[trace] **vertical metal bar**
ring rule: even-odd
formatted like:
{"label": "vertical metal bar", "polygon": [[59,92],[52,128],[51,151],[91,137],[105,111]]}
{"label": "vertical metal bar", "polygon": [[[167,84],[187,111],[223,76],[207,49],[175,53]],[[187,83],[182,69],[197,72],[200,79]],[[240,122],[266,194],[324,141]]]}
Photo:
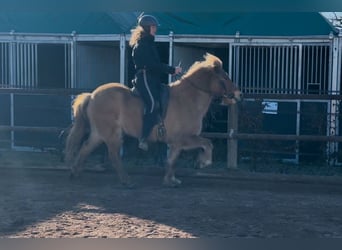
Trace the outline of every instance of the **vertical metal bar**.
{"label": "vertical metal bar", "polygon": [[4,50],[4,45],[5,44],[1,43],[1,84],[4,84],[5,80],[4,82],[4,75],[5,71],[4,69],[5,65],[4,58],[5,57]]}
{"label": "vertical metal bar", "polygon": [[315,46],[315,53],[316,57],[315,64],[314,69],[315,67],[314,71],[315,75],[314,74],[315,82],[316,83],[320,84],[319,85],[319,94],[320,92],[321,84],[319,80],[318,79],[318,72],[319,70],[318,65],[322,63],[321,58],[319,58],[319,46]]}
{"label": "vertical metal bar", "polygon": [[255,91],[257,91],[254,80],[254,50],[253,46],[249,46],[249,76],[250,88],[253,94],[254,93],[258,93]]}
{"label": "vertical metal bar", "polygon": [[[14,95],[12,92],[10,95],[10,126],[14,127],[12,126],[16,125],[13,123],[15,122],[14,119]],[[15,135],[13,130],[11,130],[11,148],[13,149],[15,145],[14,144]]]}
{"label": "vertical metal bar", "polygon": [[302,91],[305,91],[305,88],[304,83],[307,76],[308,69],[307,68],[307,58],[306,54],[307,50],[308,47],[304,45],[303,46],[303,52],[302,61],[303,59],[302,64],[303,71],[302,74],[301,85]]}
{"label": "vertical metal bar", "polygon": [[68,67],[69,69],[68,60],[68,49],[67,44],[68,43],[64,44],[64,88],[69,88],[68,83]]}
{"label": "vertical metal bar", "polygon": [[[312,57],[314,56],[312,52],[313,50],[313,46],[311,45],[309,45],[308,58],[309,58],[308,65],[306,73],[307,73],[307,79],[306,84],[311,83],[312,81],[313,65],[314,58]],[[307,88],[308,90],[308,85]]]}
{"label": "vertical metal bar", "polygon": [[[272,71],[273,73],[272,66],[273,50],[273,49],[272,45],[269,49],[269,62],[268,69],[269,73],[268,84],[267,86],[269,90],[268,94],[269,93],[274,93],[274,89],[272,87],[271,89],[272,81]],[[272,89],[273,91],[270,90]]]}
{"label": "vertical metal bar", "polygon": [[278,54],[279,52],[278,57],[278,84],[280,91],[278,92],[283,93],[283,81],[282,77],[283,61],[283,46],[278,46]]}
{"label": "vertical metal bar", "polygon": [[28,65],[27,61],[28,57],[27,56],[28,48],[28,44],[26,43],[24,44],[23,45],[23,80],[27,86],[32,87],[28,81],[27,74],[28,74],[27,69],[27,65]]}
{"label": "vertical metal bar", "polygon": [[16,68],[16,86],[19,87],[23,87],[20,84],[20,73],[19,75],[20,66],[19,62],[20,62],[19,44],[17,42],[16,47],[16,58],[15,62]]}
{"label": "vertical metal bar", "polygon": [[242,59],[240,63],[240,67],[242,70],[240,72],[242,81],[245,86],[245,90],[248,94],[249,93],[248,86],[249,86],[247,76],[248,72],[247,57],[246,48],[245,46],[241,46],[242,58]]}
{"label": "vertical metal bar", "polygon": [[36,61],[35,54],[35,49],[37,45],[34,43],[31,44],[30,55],[30,80],[32,84],[32,87],[33,85],[36,89],[37,85],[35,79],[35,72],[36,68],[35,61]]}
{"label": "vertical metal bar", "polygon": [[245,87],[245,91],[248,93],[249,92],[248,87],[247,72],[248,68],[247,63],[247,57],[246,48],[243,46],[241,46],[241,55],[242,61],[241,59],[240,64],[241,72],[240,70],[241,78],[241,79]]}
{"label": "vertical metal bar", "polygon": [[7,75],[7,71],[6,66],[8,65],[7,60],[7,56],[6,43],[2,43],[1,46],[1,51],[2,59],[1,57],[2,74],[2,84],[6,84],[7,86],[8,82]]}
{"label": "vertical metal bar", "polygon": [[23,87],[21,86],[20,71],[20,44],[18,43],[16,43],[16,58],[15,62],[16,66],[16,86],[19,87]]}
{"label": "vertical metal bar", "polygon": [[33,86],[37,87],[37,84],[35,80],[35,67],[36,69],[35,62],[36,61],[35,54],[35,47],[37,46],[36,44],[32,44],[31,53],[31,80],[33,84]]}
{"label": "vertical metal bar", "polygon": [[76,80],[77,82],[76,75],[76,63],[77,65],[76,58],[77,53],[76,48],[76,41],[74,37],[70,44],[71,48],[71,52],[70,56],[71,56],[70,60],[71,64],[70,66],[71,70],[71,87],[73,88],[77,88]]}
{"label": "vertical metal bar", "polygon": [[19,45],[18,50],[19,48],[19,57],[18,57],[19,59],[17,63],[18,63],[18,74],[19,82],[20,86],[25,88],[26,87],[23,80],[23,44],[21,43],[17,44]]}
{"label": "vertical metal bar", "polygon": [[288,60],[289,68],[289,75],[288,77],[289,83],[288,83],[290,92],[291,94],[295,94],[293,92],[295,89],[295,87],[293,83],[293,73],[294,61],[293,59],[294,47],[292,44],[289,48],[289,62]]}
{"label": "vertical metal bar", "polygon": [[241,60],[243,60],[242,55],[241,46],[237,45],[238,46],[234,46],[235,54],[235,64],[236,80],[241,88],[242,88],[245,93],[245,82],[244,84],[242,77],[241,79],[241,75],[242,67],[240,66],[241,64]]}
{"label": "vertical metal bar", "polygon": [[257,75],[258,71],[256,69],[257,64],[256,61],[257,54],[256,51],[257,48],[254,46],[251,47],[251,48],[253,52],[252,51],[253,57],[253,61],[252,65],[253,64],[251,68],[252,68],[252,85],[254,88],[254,92],[256,93],[260,93],[260,90],[259,85],[257,79]]}
{"label": "vertical metal bar", "polygon": [[32,49],[32,43],[30,43],[29,45],[28,43],[27,50],[27,79],[29,83],[33,88],[34,86],[34,84],[31,79],[31,73],[32,63],[31,65],[32,55],[31,51]]}
{"label": "vertical metal bar", "polygon": [[19,63],[18,61],[19,67],[19,73],[20,85],[23,87],[27,87],[23,80],[23,58],[24,60],[23,56],[24,52],[23,54],[23,43],[19,43]]}
{"label": "vertical metal bar", "polygon": [[13,88],[14,85],[15,79],[15,43],[13,42],[11,42],[10,45],[9,63],[9,76],[10,84]]}
{"label": "vertical metal bar", "polygon": [[280,53],[280,48],[278,47],[276,48],[277,52],[277,61],[276,66],[277,64],[276,80],[277,84],[276,84],[278,91],[277,93],[281,93],[280,88],[281,90],[280,81],[280,62],[281,58]]}
{"label": "vertical metal bar", "polygon": [[283,49],[285,49],[285,54],[286,56],[284,60],[285,60],[285,68],[284,66],[285,74],[284,72],[285,76],[284,78],[286,93],[289,93],[291,90],[291,86],[290,88],[288,79],[289,75],[289,64],[290,66],[289,57],[289,52],[290,48],[291,47],[287,46]]}
{"label": "vertical metal bar", "polygon": [[64,82],[65,88],[70,88],[70,70],[71,72],[70,65],[70,43],[65,43],[64,45],[64,49],[65,57],[64,55],[65,61],[65,78]]}
{"label": "vertical metal bar", "polygon": [[297,79],[298,93],[299,94],[301,93],[302,85],[301,81],[302,77],[302,67],[303,51],[303,47],[301,43],[298,47],[298,75]]}
{"label": "vertical metal bar", "polygon": [[325,45],[322,45],[318,47],[317,55],[318,57],[318,61],[316,65],[316,73],[317,81],[320,85],[320,93],[324,93],[325,85],[321,78],[321,71],[322,67],[321,67],[325,62],[322,56],[322,50],[324,46]]}
{"label": "vertical metal bar", "polygon": [[35,44],[34,51],[35,64],[34,62],[35,67],[34,71],[35,77],[35,84],[37,88],[39,86],[38,75],[39,66],[38,65],[38,44]]}
{"label": "vertical metal bar", "polygon": [[10,84],[10,70],[11,66],[10,55],[10,51],[11,45],[12,44],[8,43],[6,45],[7,54],[6,52],[6,65],[5,63],[6,71],[6,78],[7,84]]}
{"label": "vertical metal bar", "polygon": [[[310,55],[312,55],[311,52],[311,45],[310,45],[306,46],[305,54],[306,52],[305,61],[306,59],[305,65],[306,81],[304,82],[304,86],[307,92],[308,88],[307,85],[310,81],[310,64],[311,62]],[[304,68],[303,71],[304,73]]]}
{"label": "vertical metal bar", "polygon": [[239,53],[241,54],[239,66],[240,70],[240,79],[244,87],[246,94],[248,91],[248,82],[246,81],[247,67],[246,62],[246,58],[245,47],[241,45]]}
{"label": "vertical metal bar", "polygon": [[330,51],[328,46],[326,46],[324,50],[324,57],[327,58],[328,58],[328,64],[324,63],[324,80],[326,83],[327,88],[328,92],[327,94],[332,94],[330,88],[330,73],[329,73],[331,69],[331,60]]}
{"label": "vertical metal bar", "polygon": [[[300,134],[300,130],[301,122],[300,124],[301,116],[301,101],[299,100],[296,101],[297,105],[297,109],[296,122],[296,135],[299,136]],[[295,155],[296,153],[295,162],[298,163],[299,161],[299,142],[297,139],[295,142]]]}
{"label": "vertical metal bar", "polygon": [[272,64],[273,68],[272,75],[272,82],[270,87],[275,90],[274,91],[273,93],[278,93],[278,92],[276,88],[276,49],[273,45],[272,50]]}
{"label": "vertical metal bar", "polygon": [[281,53],[280,61],[281,60],[280,66],[281,64],[280,69],[280,75],[281,91],[282,89],[281,93],[285,93],[286,89],[285,91],[284,74],[284,70],[285,66],[284,68],[285,52],[285,47],[283,46],[280,47]]}
{"label": "vertical metal bar", "polygon": [[258,93],[262,93],[262,86],[260,84],[260,78],[259,80],[260,74],[260,70],[259,66],[260,68],[259,55],[259,46],[255,46],[254,48],[256,56],[255,54],[255,81],[257,86],[259,90],[258,89]]}
{"label": "vertical metal bar", "polygon": [[[233,71],[233,53],[234,53],[232,44],[230,44],[232,43],[228,44],[229,51],[228,58],[228,72],[229,78],[230,76],[233,80],[233,76],[234,77],[232,73]],[[236,81],[235,84],[238,84]]]}
{"label": "vertical metal bar", "polygon": [[320,48],[319,52],[320,64],[318,64],[318,82],[320,82],[321,88],[321,94],[326,94],[327,89],[326,86],[327,86],[324,78],[324,74],[323,70],[324,66],[326,63],[326,59],[324,55],[324,51],[325,45],[322,45]]}
{"label": "vertical metal bar", "polygon": [[122,34],[120,36],[120,70],[120,82],[123,84],[125,84],[125,77],[126,59],[126,41],[125,36],[126,35]]}
{"label": "vertical metal bar", "polygon": [[[174,55],[174,34],[171,30],[169,33],[169,65],[174,65],[174,57],[173,59]],[[172,81],[172,77],[170,74],[168,77],[168,82],[171,83]]]}
{"label": "vertical metal bar", "polygon": [[263,89],[262,93],[266,93],[265,78],[265,71],[264,67],[266,63],[266,58],[267,54],[266,56],[267,51],[266,48],[260,47],[260,63],[261,61],[260,70],[260,82]]}
{"label": "vertical metal bar", "polygon": [[244,84],[241,79],[240,76],[241,67],[240,66],[240,48],[241,50],[240,46],[235,46],[233,47],[234,49],[235,63],[234,68],[235,66],[235,72],[236,82],[239,84],[240,88],[244,89]]}

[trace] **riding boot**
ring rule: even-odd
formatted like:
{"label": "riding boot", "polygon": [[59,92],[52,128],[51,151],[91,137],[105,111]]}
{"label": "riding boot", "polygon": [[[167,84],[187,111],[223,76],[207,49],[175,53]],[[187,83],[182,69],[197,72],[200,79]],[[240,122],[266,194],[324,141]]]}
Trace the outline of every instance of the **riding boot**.
{"label": "riding boot", "polygon": [[147,139],[154,125],[154,114],[152,113],[146,113],[143,118],[143,124],[142,135],[140,139],[139,138],[139,143],[138,147],[143,150],[146,151],[148,150],[148,146]]}
{"label": "riding boot", "polygon": [[146,151],[148,151],[148,144],[146,140],[147,139],[143,137],[139,139],[139,143],[138,147],[143,150]]}

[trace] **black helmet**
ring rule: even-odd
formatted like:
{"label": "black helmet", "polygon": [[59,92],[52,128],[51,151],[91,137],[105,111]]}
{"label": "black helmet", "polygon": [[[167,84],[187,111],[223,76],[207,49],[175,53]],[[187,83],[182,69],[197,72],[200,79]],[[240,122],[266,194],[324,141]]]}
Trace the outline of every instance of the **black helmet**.
{"label": "black helmet", "polygon": [[155,26],[159,26],[159,23],[155,17],[151,15],[144,15],[138,18],[138,25],[144,27]]}

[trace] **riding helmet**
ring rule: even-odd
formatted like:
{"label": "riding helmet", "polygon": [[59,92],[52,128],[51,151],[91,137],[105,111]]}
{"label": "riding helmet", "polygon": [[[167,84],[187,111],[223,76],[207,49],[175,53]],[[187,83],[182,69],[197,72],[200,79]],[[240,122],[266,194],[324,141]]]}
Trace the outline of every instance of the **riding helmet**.
{"label": "riding helmet", "polygon": [[160,26],[158,21],[154,16],[150,15],[144,15],[138,18],[138,25],[143,27],[156,26]]}

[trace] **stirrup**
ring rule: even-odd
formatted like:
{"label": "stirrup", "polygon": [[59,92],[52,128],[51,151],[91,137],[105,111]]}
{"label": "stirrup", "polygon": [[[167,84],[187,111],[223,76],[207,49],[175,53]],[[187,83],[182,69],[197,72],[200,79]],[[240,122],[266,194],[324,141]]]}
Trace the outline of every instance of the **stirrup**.
{"label": "stirrup", "polygon": [[148,144],[145,139],[141,139],[140,141],[139,139],[139,143],[138,147],[143,150],[146,151],[148,151]]}
{"label": "stirrup", "polygon": [[158,124],[157,133],[157,137],[161,139],[165,137],[166,133],[166,129],[163,122],[162,121]]}

